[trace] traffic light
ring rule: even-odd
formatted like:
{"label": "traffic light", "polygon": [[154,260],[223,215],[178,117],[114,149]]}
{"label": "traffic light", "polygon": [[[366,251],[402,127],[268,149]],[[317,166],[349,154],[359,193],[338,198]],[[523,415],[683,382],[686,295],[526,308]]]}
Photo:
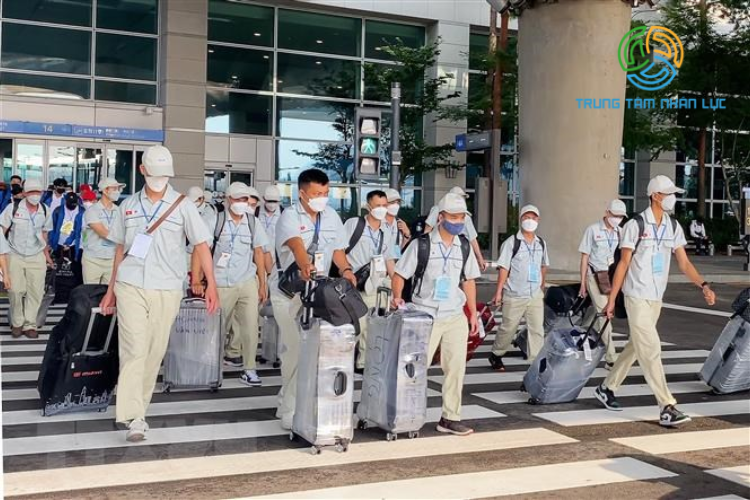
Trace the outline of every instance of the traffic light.
{"label": "traffic light", "polygon": [[356,108],[355,123],[355,152],[354,156],[355,162],[355,176],[359,179],[379,179],[381,167],[381,110],[376,108],[361,108]]}

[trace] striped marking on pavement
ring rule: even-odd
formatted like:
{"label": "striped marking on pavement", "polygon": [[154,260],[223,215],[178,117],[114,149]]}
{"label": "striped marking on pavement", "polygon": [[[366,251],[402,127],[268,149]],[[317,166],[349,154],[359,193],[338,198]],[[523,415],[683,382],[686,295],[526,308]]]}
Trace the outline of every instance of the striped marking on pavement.
{"label": "striped marking on pavement", "polygon": [[[488,343],[484,343],[486,344],[481,345],[477,348],[476,352],[491,352],[492,348],[492,344]],[[616,349],[623,349],[628,342],[628,340],[616,340],[613,342]],[[669,347],[674,345],[673,343],[665,342],[661,342],[661,347]]]}
{"label": "striped marking on pavement", "polygon": [[[565,427],[610,424],[641,421],[651,421],[659,419],[659,411],[655,405],[625,408],[621,411],[612,411],[604,409],[534,413],[533,416],[550,421]],[[677,405],[679,409],[692,417],[707,417],[744,414],[750,413],[750,407],[747,400],[735,400],[733,401],[723,401],[681,404]]]}
{"label": "striped marking on pavement", "polygon": [[404,498],[432,500],[438,498],[453,498],[472,499],[527,494],[589,486],[674,477],[678,475],[630,457],[564,463],[463,474],[458,474],[347,486],[255,497],[271,499],[328,499],[335,498],[358,499],[400,499]]}
{"label": "striped marking on pavement", "polygon": [[743,486],[750,487],[750,465],[741,465],[741,466],[722,468],[704,471],[707,473],[726,480],[739,484]]}
{"label": "striped marking on pavement", "polygon": [[164,482],[168,481],[193,480],[200,478],[212,478],[351,464],[424,457],[576,443],[577,440],[543,428],[525,429],[476,433],[467,437],[439,436],[389,442],[379,441],[360,443],[350,447],[347,453],[324,453],[315,457],[298,449],[141,462],[76,467],[4,474],[5,492],[6,496],[45,494],[68,491]]}
{"label": "striped marking on pavement", "polygon": [[699,308],[667,303],[662,303],[662,308],[686,312],[696,313],[700,314],[723,317],[727,318],[731,317],[733,313],[729,312],[714,310],[711,309]]}
{"label": "striped marking on pavement", "polygon": [[610,439],[611,441],[633,448],[655,455],[732,447],[739,446],[750,448],[750,427],[739,428],[686,432],[675,434],[651,435]]}

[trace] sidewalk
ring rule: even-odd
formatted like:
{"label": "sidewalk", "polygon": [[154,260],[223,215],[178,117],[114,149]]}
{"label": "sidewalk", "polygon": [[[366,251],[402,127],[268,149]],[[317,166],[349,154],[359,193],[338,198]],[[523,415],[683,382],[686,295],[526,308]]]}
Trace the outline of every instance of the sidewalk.
{"label": "sidewalk", "polygon": [[[690,259],[707,281],[715,283],[750,283],[750,272],[743,271],[743,265],[746,261],[746,255],[735,255],[731,256],[721,255],[716,255],[712,257],[690,255]],[[552,268],[547,275],[547,280],[551,282],[580,282],[580,275],[578,271],[572,272]],[[683,275],[674,260],[670,268],[670,283],[687,283],[688,279]],[[483,273],[482,281],[497,281],[497,271],[493,269]]]}

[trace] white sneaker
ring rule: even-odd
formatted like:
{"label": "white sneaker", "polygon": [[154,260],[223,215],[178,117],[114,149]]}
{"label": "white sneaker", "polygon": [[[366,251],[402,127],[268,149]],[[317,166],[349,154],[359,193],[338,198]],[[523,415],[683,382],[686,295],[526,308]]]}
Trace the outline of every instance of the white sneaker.
{"label": "white sneaker", "polygon": [[239,379],[242,384],[253,387],[261,386],[262,382],[257,373],[256,370],[244,370]]}
{"label": "white sneaker", "polygon": [[149,426],[143,418],[137,418],[132,421],[128,426],[128,430],[126,436],[126,441],[131,442],[138,442],[142,441],[146,439],[146,433],[149,429]]}

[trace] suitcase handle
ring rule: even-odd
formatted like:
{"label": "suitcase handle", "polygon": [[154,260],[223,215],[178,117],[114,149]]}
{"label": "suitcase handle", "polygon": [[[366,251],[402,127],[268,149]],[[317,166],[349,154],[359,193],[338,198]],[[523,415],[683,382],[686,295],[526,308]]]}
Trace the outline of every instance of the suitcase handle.
{"label": "suitcase handle", "polygon": [[310,276],[310,280],[306,281],[303,293],[302,302],[303,302],[301,322],[302,326],[308,329],[313,319],[313,314],[312,307],[308,307],[304,305],[305,301],[310,302],[311,304],[315,288],[315,280],[317,276],[317,272],[313,271]]}
{"label": "suitcase handle", "polygon": [[333,382],[333,391],[335,396],[339,396],[343,395],[346,391],[348,384],[348,378],[346,373],[342,371],[336,372]]}
{"label": "suitcase handle", "polygon": [[[380,286],[377,290],[375,316],[387,316],[390,306],[390,301],[392,294],[392,290],[389,288]],[[384,295],[386,298],[386,304],[383,308],[381,300]],[[383,314],[380,314],[382,310]]]}
{"label": "suitcase handle", "polygon": [[610,319],[607,317],[606,313],[602,312],[603,313],[596,313],[593,318],[591,323],[587,329],[584,337],[579,342],[578,348],[582,348],[584,342],[593,336],[591,334],[594,329],[597,320],[604,317],[606,319],[602,326],[597,333],[597,341],[601,338],[604,331],[610,323]]}
{"label": "suitcase handle", "polygon": [[116,310],[113,310],[110,320],[107,337],[103,348],[99,351],[88,351],[88,347],[95,320],[97,315],[102,315],[102,308],[96,307],[91,309],[90,317],[83,345],[81,351],[77,354],[87,354],[91,355],[100,354],[108,352],[116,321]]}

